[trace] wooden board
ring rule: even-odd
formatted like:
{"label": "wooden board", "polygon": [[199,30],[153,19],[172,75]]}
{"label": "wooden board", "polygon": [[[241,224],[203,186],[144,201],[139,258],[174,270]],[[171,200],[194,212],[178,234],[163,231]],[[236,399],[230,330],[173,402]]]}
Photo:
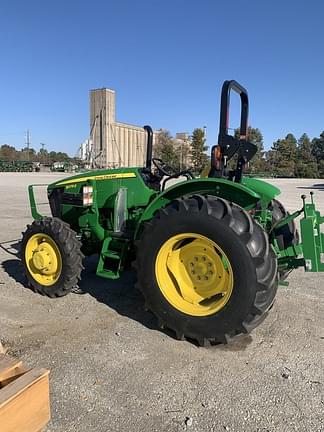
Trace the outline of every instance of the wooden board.
{"label": "wooden board", "polygon": [[0,355],[3,354],[5,354],[6,350],[3,346],[0,340]]}
{"label": "wooden board", "polygon": [[21,361],[7,358],[0,358],[0,385],[3,385],[0,389],[0,432],[38,432],[47,424],[50,418],[49,391],[49,371],[45,369],[33,369],[28,371]]}
{"label": "wooden board", "polygon": [[20,360],[12,358],[8,356],[0,356],[0,389],[11,382],[13,380],[17,378],[28,370],[23,364]]}
{"label": "wooden board", "polygon": [[8,373],[9,372],[22,365],[22,361],[18,360],[19,359],[14,359],[8,356],[2,355],[0,353],[0,382],[5,378]]}

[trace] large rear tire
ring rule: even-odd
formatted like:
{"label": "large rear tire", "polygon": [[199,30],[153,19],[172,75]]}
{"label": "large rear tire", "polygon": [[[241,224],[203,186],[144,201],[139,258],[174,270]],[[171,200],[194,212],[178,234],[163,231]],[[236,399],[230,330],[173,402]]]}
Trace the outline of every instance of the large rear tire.
{"label": "large rear tire", "polygon": [[239,334],[248,333],[264,319],[272,305],[277,291],[277,261],[265,231],[241,208],[225,200],[211,196],[196,195],[191,197],[176,200],[166,207],[159,210],[151,221],[145,224],[140,240],[136,244],[136,266],[138,278],[138,286],[145,298],[146,308],[151,310],[157,317],[159,325],[173,330],[179,339],[187,338],[195,340],[202,346],[218,343],[226,343]]}
{"label": "large rear tire", "polygon": [[21,258],[29,285],[34,291],[49,297],[58,297],[66,295],[77,285],[81,275],[83,254],[81,252],[81,243],[77,238],[75,233],[68,224],[57,218],[44,217],[43,219],[33,221],[32,225],[27,225],[27,228],[23,235],[21,246]]}
{"label": "large rear tire", "polygon": [[[296,225],[294,220],[278,229],[274,229],[274,234],[280,249],[284,249],[290,246],[298,244],[299,240],[299,236]],[[285,208],[281,202],[273,198],[270,208],[272,212],[272,225],[273,227],[283,218],[290,214]]]}

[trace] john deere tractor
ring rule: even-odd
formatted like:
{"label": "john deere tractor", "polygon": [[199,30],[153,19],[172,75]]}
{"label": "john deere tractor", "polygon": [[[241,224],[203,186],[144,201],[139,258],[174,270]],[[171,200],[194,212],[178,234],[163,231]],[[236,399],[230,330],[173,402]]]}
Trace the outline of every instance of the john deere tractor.
{"label": "john deere tractor", "polygon": [[[127,264],[133,259],[138,281],[137,285],[145,300],[145,306],[156,316],[159,327],[171,329],[178,339],[191,339],[203,346],[230,341],[238,335],[248,333],[264,320],[273,304],[278,286],[291,270],[301,266],[308,272],[324,271],[324,235],[319,231],[324,219],[316,209],[312,196],[309,204],[303,196],[303,208],[290,215],[276,198],[281,193],[279,189],[261,180],[242,176],[244,168],[257,151],[256,145],[247,140],[248,93],[240,84],[233,80],[224,82],[222,89],[218,143],[211,150],[211,167],[207,178],[195,178],[189,170],[178,172],[159,159],[152,157],[152,128],[144,126],[147,133],[147,154],[145,167],[93,171],[60,180],[47,186],[47,191],[52,217],[44,217],[38,211],[34,195],[34,185],[28,186],[33,223],[27,226],[22,239],[22,260],[29,284],[33,290],[50,297],[64,296],[76,287],[81,276],[83,256],[98,254],[97,275],[109,279],[118,279]],[[239,139],[228,134],[228,127],[230,95],[233,91],[239,94],[241,102],[241,118]],[[237,156],[236,169],[228,170],[228,161]],[[295,219],[303,214],[300,224],[300,236],[296,231]],[[169,180],[179,177],[185,179],[167,188]]]}

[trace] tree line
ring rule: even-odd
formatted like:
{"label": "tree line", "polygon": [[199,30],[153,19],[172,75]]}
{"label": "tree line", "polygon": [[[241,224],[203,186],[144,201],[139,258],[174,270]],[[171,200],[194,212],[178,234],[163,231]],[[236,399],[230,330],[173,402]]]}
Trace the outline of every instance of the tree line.
{"label": "tree line", "polygon": [[[298,140],[292,133],[288,133],[284,138],[277,139],[268,152],[264,148],[264,142],[262,133],[258,128],[248,127],[248,140],[256,144],[258,149],[256,154],[245,171],[250,174],[283,177],[316,178],[324,178],[324,131],[318,136],[311,139],[305,132]],[[210,159],[206,152],[207,148],[204,130],[200,128],[196,128],[193,132],[190,140],[184,143],[172,137],[169,131],[161,131],[157,137],[156,143],[154,151],[156,157],[159,157],[168,164],[179,170],[186,168],[190,168],[197,174],[210,164]],[[230,168],[235,167],[235,160],[230,161]],[[235,130],[234,135],[239,137],[239,130]]]}
{"label": "tree line", "polygon": [[173,138],[169,131],[165,130],[160,130],[157,136],[155,144],[153,148],[154,157],[157,157],[161,159],[166,163],[178,171],[181,171],[185,169],[189,169],[198,174],[205,166],[209,164],[209,157],[206,153],[207,148],[204,129],[196,128],[193,132],[191,137],[187,140]]}
{"label": "tree line", "polygon": [[[298,140],[292,133],[288,133],[284,138],[277,139],[268,152],[264,148],[264,142],[262,133],[258,128],[248,127],[248,140],[256,144],[258,149],[256,154],[250,162],[246,172],[255,175],[262,175],[284,177],[317,178],[324,178],[324,131],[318,136],[311,139],[305,132]],[[203,128],[195,128],[189,140],[175,139],[168,130],[161,130],[157,136],[153,151],[155,156],[160,158],[169,165],[180,171],[187,168],[191,169],[194,173],[199,174],[204,168],[210,164],[210,159],[206,152],[207,148],[205,134]],[[18,150],[7,144],[3,144],[0,148],[0,160],[9,161],[23,161],[38,162],[48,165],[58,162],[69,161],[74,162],[76,158],[72,158],[63,152],[48,151],[41,148],[37,153],[33,148]],[[239,137],[239,131],[235,129],[235,135]],[[230,167],[236,166],[233,159]]]}
{"label": "tree line", "polygon": [[41,149],[37,152],[35,149],[26,147],[20,150],[18,150],[14,147],[7,144],[0,145],[0,159],[7,162],[18,161],[22,161],[39,162],[43,164],[50,165],[56,162],[71,161],[75,158],[70,158],[67,154],[63,152],[59,152],[51,151],[49,152],[45,149]]}
{"label": "tree line", "polygon": [[273,176],[284,177],[311,178],[320,178],[324,177],[324,131],[317,137],[310,139],[306,133],[303,133],[300,138],[296,138],[292,133],[288,133],[285,137],[276,140],[268,151],[264,150],[263,136],[260,130],[256,128],[249,127],[248,132],[248,140],[255,143],[259,149],[249,165],[248,172],[253,174],[262,173]]}

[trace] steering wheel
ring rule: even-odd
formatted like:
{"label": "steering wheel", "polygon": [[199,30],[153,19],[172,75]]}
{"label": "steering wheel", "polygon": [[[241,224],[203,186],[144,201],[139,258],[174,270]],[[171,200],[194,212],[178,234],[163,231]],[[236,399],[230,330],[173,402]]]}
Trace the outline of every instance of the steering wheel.
{"label": "steering wheel", "polygon": [[166,176],[170,176],[177,175],[178,173],[175,169],[163,162],[161,159],[157,158],[152,158],[152,161],[154,165],[160,173]]}

